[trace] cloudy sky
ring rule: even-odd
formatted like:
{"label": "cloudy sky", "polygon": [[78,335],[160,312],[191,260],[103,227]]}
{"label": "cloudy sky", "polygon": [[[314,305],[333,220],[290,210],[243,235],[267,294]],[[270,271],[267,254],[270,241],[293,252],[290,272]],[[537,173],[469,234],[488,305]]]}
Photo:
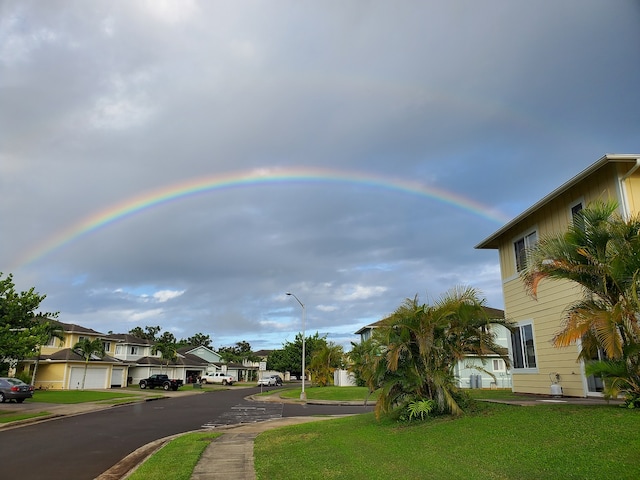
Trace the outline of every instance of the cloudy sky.
{"label": "cloudy sky", "polygon": [[0,272],[13,273],[16,286],[48,295],[41,310],[60,312],[60,321],[122,334],[137,326],[158,325],[182,339],[199,332],[210,335],[216,348],[247,340],[255,350],[279,347],[301,330],[301,306],[285,292],[293,292],[306,306],[306,330],[348,347],[357,329],[389,314],[409,296],[428,301],[458,284],[477,287],[492,307],[503,308],[497,251],[474,250],[474,246],[520,212],[607,153],[640,153],[640,3],[631,0],[453,1],[188,1],[0,1]]}

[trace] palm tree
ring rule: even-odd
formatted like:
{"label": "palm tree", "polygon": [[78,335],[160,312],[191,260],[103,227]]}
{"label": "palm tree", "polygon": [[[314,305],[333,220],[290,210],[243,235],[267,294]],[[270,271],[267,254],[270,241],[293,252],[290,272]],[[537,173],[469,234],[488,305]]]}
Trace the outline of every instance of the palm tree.
{"label": "palm tree", "polygon": [[169,363],[177,358],[177,352],[176,347],[174,343],[168,343],[160,342],[155,345],[153,349],[153,354],[159,352],[161,355],[161,359],[166,360],[166,367],[168,373],[168,367]]}
{"label": "palm tree", "polygon": [[105,354],[103,341],[97,338],[92,340],[85,338],[74,344],[73,349],[85,359],[85,365],[81,387],[81,389],[84,389],[87,369],[89,361],[93,355],[103,358]]}
{"label": "palm tree", "polygon": [[35,385],[36,374],[38,369],[40,356],[42,351],[42,346],[49,344],[52,339],[64,340],[64,332],[62,326],[56,322],[48,322],[48,321],[40,324],[38,328],[39,330],[40,341],[38,344],[38,349],[31,381],[31,385]]}
{"label": "palm tree", "polygon": [[[374,341],[373,336],[359,342],[351,342],[351,350],[347,353],[348,361],[348,365],[347,369],[354,375],[357,386],[369,386],[370,382],[370,375],[371,371],[365,367],[371,364],[373,358],[378,351],[374,349]],[[373,391],[378,387],[369,388],[371,393]]]}
{"label": "palm tree", "polygon": [[344,353],[342,346],[329,342],[314,351],[308,367],[309,372],[317,385],[326,386],[333,382],[333,374],[336,369],[340,368],[343,362]]}
{"label": "palm tree", "polygon": [[[613,396],[622,391],[640,396],[640,368],[639,355],[640,345],[639,306],[638,293],[640,265],[640,216],[624,219],[617,213],[617,203],[611,201],[593,203],[580,212],[574,223],[562,234],[542,238],[528,253],[528,263],[522,278],[531,295],[535,298],[541,281],[545,279],[573,281],[583,288],[583,298],[566,308],[562,329],[554,336],[554,346],[564,347],[580,342],[579,358],[590,364],[593,358],[597,358],[600,349],[609,360],[588,367],[590,372],[602,374],[605,384],[605,397]],[[620,376],[624,371],[627,379],[623,382]]]}
{"label": "palm tree", "polygon": [[376,405],[377,417],[416,401],[433,400],[436,412],[461,414],[462,410],[457,400],[459,394],[454,371],[455,364],[470,353],[484,359],[490,354],[495,354],[511,365],[506,350],[494,341],[496,337],[490,326],[494,324],[500,324],[510,328],[510,323],[503,319],[491,319],[476,289],[459,287],[447,292],[432,305],[419,303],[417,296],[404,302],[376,331],[372,339],[369,361],[364,374],[370,389],[381,387],[381,394]]}

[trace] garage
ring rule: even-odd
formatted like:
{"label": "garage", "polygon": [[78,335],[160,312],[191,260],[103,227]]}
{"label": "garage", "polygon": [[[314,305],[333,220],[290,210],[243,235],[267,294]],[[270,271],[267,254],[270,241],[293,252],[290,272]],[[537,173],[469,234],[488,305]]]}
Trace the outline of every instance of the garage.
{"label": "garage", "polygon": [[[84,384],[84,389],[100,389],[107,388],[107,383],[108,367],[90,367],[87,368],[85,381]],[[84,373],[84,367],[72,367],[69,383],[69,389],[82,389],[82,381]]]}
{"label": "garage", "polygon": [[123,368],[115,368],[115,366],[112,370],[110,386],[112,388],[118,388],[122,387],[124,370]]}

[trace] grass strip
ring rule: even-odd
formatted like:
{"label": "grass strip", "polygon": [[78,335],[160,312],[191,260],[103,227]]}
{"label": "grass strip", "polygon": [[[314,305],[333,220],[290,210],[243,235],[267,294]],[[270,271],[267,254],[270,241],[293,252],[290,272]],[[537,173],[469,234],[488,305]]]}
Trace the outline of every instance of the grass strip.
{"label": "grass strip", "polygon": [[107,401],[118,399],[131,399],[137,397],[143,398],[139,395],[119,392],[110,392],[86,390],[47,390],[39,391],[37,390],[34,394],[32,401],[48,403],[63,404],[70,404],[90,402]]}
{"label": "grass strip", "polygon": [[165,480],[169,477],[173,480],[189,480],[194,469],[203,452],[212,440],[221,435],[221,433],[199,432],[183,435],[169,442],[140,466],[127,480]]}
{"label": "grass strip", "polygon": [[23,413],[15,414],[12,412],[4,412],[0,413],[0,423],[4,424],[27,419],[40,417],[50,415],[50,412],[42,411],[44,412],[30,413]]}
{"label": "grass strip", "polygon": [[[309,387],[304,389],[308,400],[320,400],[343,401],[363,401],[368,398],[369,403],[375,403],[378,395],[378,391],[370,395],[367,387],[342,387],[328,386],[326,387]],[[283,390],[279,395],[284,398],[300,399],[301,388]]]}

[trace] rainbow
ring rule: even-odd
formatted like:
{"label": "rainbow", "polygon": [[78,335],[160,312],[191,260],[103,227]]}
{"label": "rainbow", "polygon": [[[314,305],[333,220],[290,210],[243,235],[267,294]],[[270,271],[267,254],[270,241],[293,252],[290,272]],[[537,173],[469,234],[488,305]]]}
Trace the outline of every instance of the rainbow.
{"label": "rainbow", "polygon": [[163,187],[125,200],[96,213],[60,231],[37,246],[22,257],[18,262],[18,266],[30,264],[73,241],[78,238],[125,218],[172,201],[183,199],[199,194],[206,193],[232,188],[282,183],[334,183],[353,184],[386,189],[430,198],[470,212],[493,222],[504,224],[509,218],[499,212],[460,195],[418,182],[404,179],[392,179],[379,175],[334,169],[308,168],[299,167],[283,169],[262,169],[197,178]]}

